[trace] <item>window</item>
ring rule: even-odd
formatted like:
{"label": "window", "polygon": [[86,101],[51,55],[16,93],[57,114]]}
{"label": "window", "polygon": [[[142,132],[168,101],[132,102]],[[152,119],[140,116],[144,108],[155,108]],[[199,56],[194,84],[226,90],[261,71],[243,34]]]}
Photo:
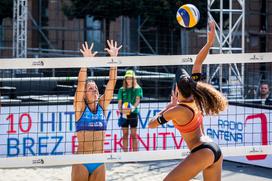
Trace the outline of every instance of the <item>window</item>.
{"label": "window", "polygon": [[102,51],[104,46],[104,44],[102,40],[102,25],[101,21],[97,20],[94,20],[94,18],[89,16],[87,16],[86,19],[86,41],[89,42],[93,42],[95,44],[94,49],[94,50],[98,51]]}

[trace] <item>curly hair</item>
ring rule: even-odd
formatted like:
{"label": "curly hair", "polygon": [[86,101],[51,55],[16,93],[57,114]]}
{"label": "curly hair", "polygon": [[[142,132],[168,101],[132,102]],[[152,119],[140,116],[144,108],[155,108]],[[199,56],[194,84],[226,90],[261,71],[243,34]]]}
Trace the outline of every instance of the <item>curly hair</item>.
{"label": "curly hair", "polygon": [[218,112],[224,111],[228,105],[228,102],[225,96],[211,85],[203,82],[195,82],[192,78],[188,77],[183,77],[185,78],[180,79],[177,83],[178,88],[183,97],[187,98],[193,95],[197,105],[202,112],[204,113],[204,112],[208,115],[216,115],[220,113]]}

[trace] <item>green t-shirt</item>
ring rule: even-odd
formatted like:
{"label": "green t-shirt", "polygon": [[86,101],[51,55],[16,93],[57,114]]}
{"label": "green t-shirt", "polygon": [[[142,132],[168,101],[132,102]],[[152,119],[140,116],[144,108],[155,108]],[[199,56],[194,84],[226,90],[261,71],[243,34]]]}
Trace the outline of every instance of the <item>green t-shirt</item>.
{"label": "green t-shirt", "polygon": [[[122,100],[122,103],[127,102],[133,105],[135,104],[136,100],[136,98],[137,96],[141,98],[143,97],[143,92],[141,87],[140,86],[135,88],[130,88],[124,89],[126,88],[121,87],[118,92],[118,100]],[[140,112],[139,111],[137,107],[133,112],[136,113]]]}

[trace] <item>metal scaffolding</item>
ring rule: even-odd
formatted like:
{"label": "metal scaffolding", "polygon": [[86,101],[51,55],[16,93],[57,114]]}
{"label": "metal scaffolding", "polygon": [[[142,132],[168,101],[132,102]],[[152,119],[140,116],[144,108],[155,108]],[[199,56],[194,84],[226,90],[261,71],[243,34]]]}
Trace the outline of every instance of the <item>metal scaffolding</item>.
{"label": "metal scaffolding", "polygon": [[[219,0],[208,0],[207,7],[208,5],[208,16],[210,20],[214,20],[216,24],[216,39],[214,44],[211,49],[212,53],[221,53],[219,54],[228,53],[244,53],[245,49],[245,0],[231,0],[227,1]],[[219,65],[212,73],[209,65],[207,68],[207,77],[210,82],[218,73],[219,75],[219,86],[220,92],[224,87],[222,82],[223,76],[228,76],[228,80],[229,82],[234,75],[239,81],[241,85],[244,85],[244,64],[239,65],[235,64],[230,64],[227,66]],[[243,90],[241,90],[241,91],[243,95]]]}
{"label": "metal scaffolding", "polygon": [[26,58],[27,56],[27,32],[28,8],[28,0],[14,0],[13,3],[14,3],[13,6],[13,57],[20,58]]}

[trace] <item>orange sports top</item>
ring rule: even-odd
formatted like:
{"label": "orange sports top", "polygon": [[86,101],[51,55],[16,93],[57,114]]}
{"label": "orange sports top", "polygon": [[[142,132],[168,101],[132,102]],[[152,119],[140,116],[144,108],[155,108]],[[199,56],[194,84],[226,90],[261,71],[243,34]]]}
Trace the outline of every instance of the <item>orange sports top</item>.
{"label": "orange sports top", "polygon": [[201,111],[199,111],[194,101],[190,102],[183,102],[178,105],[180,105],[189,108],[193,113],[194,114],[192,120],[187,123],[183,125],[178,124],[176,121],[173,121],[174,127],[178,129],[181,133],[188,133],[193,131],[199,127],[200,127],[201,124],[203,120],[203,116]]}

